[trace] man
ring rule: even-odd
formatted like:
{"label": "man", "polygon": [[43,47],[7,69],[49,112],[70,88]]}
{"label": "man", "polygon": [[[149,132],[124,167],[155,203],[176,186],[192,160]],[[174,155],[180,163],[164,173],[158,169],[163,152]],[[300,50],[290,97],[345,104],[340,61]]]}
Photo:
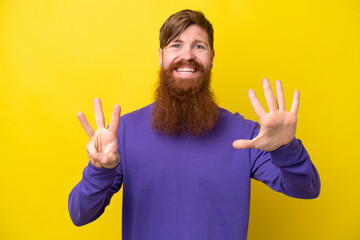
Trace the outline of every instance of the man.
{"label": "man", "polygon": [[159,85],[155,94],[155,103],[120,117],[120,105],[115,105],[108,130],[105,126],[100,99],[94,99],[94,106],[97,129],[96,133],[86,119],[83,113],[78,113],[79,120],[91,140],[87,145],[87,150],[90,161],[84,171],[82,180],[74,187],[69,197],[69,213],[75,225],[84,225],[98,218],[109,203],[112,196],[123,186],[123,239],[227,239],[246,239],[248,226],[251,177],[262,181],[273,189],[293,197],[302,198],[316,198],[320,190],[320,182],[318,174],[300,140],[295,138],[297,112],[299,104],[299,92],[295,91],[294,99],[290,112],[286,112],[282,88],[280,81],[275,82],[277,101],[273,94],[268,79],[262,81],[269,112],[265,112],[252,90],[249,91],[249,98],[254,109],[259,118],[261,127],[256,123],[245,119],[239,114],[233,114],[215,104],[210,87],[210,78],[214,55],[212,26],[200,11],[184,10],[169,17],[160,29],[160,43],[159,56],[160,64]]}

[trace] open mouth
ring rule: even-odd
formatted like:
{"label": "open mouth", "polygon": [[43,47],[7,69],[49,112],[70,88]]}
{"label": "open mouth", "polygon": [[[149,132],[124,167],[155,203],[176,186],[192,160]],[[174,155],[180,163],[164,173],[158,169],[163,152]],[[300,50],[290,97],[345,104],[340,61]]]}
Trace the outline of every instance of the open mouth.
{"label": "open mouth", "polygon": [[180,73],[184,73],[186,74],[193,73],[197,72],[197,68],[191,67],[179,67],[174,69],[176,70],[176,71]]}

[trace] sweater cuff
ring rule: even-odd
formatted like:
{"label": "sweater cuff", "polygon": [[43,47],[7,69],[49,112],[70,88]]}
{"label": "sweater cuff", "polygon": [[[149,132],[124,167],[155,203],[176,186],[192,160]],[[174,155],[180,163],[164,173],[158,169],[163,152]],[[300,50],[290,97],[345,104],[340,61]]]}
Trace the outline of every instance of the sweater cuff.
{"label": "sweater cuff", "polygon": [[83,173],[83,177],[89,181],[89,180],[93,183],[102,184],[100,185],[112,183],[113,182],[115,178],[117,173],[116,168],[110,169],[94,167],[89,160],[88,166],[85,168]]}
{"label": "sweater cuff", "polygon": [[295,138],[290,142],[290,143],[275,150],[270,152],[271,158],[273,164],[280,168],[289,166],[294,164],[298,161],[298,157],[301,153],[302,149],[302,144],[300,140]]}

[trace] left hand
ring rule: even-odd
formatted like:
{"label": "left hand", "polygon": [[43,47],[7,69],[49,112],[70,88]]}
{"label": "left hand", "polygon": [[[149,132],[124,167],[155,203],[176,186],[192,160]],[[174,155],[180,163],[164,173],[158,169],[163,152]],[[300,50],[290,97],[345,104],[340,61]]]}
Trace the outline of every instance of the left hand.
{"label": "left hand", "polygon": [[290,112],[286,112],[282,84],[278,79],[275,83],[276,94],[277,98],[275,99],[268,79],[264,78],[262,82],[266,101],[268,106],[269,112],[267,113],[261,105],[254,92],[252,89],[247,92],[252,106],[259,119],[261,127],[258,135],[251,140],[240,139],[233,142],[233,147],[237,149],[254,148],[265,151],[273,151],[291,142],[295,138],[297,119],[297,115],[299,104],[300,94],[298,90],[295,90],[292,106]]}

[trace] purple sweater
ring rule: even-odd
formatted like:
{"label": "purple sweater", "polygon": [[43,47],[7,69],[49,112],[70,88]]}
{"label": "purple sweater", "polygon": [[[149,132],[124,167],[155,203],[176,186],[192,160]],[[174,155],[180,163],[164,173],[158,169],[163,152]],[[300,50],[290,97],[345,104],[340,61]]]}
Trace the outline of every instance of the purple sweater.
{"label": "purple sweater", "polygon": [[69,210],[72,221],[78,226],[86,224],[98,218],[110,202],[111,197],[123,186],[123,231],[122,236],[124,240],[185,240],[218,239],[223,240],[246,239],[248,227],[251,178],[262,181],[274,190],[296,198],[316,198],[320,190],[320,180],[317,172],[300,140],[294,139],[291,143],[272,152],[266,152],[255,149],[236,150],[232,146],[232,142],[237,139],[253,139],[259,131],[259,125],[255,122],[244,119],[239,113],[234,114],[220,108],[221,115],[219,123],[212,132],[198,138],[163,135],[156,133],[151,127],[150,121],[152,104],[136,111],[122,116],[118,133],[120,163],[116,169],[97,168],[89,164],[84,170],[82,179],[73,189],[69,196]]}

